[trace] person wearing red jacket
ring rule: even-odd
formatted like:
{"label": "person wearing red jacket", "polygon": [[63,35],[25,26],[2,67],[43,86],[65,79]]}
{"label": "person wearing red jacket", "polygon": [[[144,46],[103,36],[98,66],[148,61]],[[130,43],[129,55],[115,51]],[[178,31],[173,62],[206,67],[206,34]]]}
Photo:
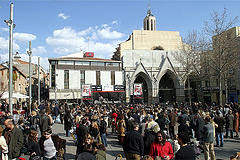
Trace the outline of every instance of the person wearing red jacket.
{"label": "person wearing red jacket", "polygon": [[161,158],[165,160],[170,160],[174,158],[174,155],[172,147],[170,142],[166,141],[166,136],[164,132],[159,131],[157,134],[157,136],[155,142],[152,143],[150,147],[150,151],[149,155],[154,159],[157,158]]}
{"label": "person wearing red jacket", "polygon": [[117,120],[118,114],[114,111],[112,115],[112,132],[114,133],[116,131],[117,127]]}

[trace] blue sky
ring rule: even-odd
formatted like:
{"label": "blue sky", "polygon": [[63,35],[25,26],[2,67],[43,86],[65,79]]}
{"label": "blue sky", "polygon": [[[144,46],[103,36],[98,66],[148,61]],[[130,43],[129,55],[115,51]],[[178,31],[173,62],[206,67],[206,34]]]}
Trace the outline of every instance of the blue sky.
{"label": "blue sky", "polygon": [[[32,39],[33,57],[33,61],[37,61],[37,56],[41,56],[42,64],[46,69],[48,66],[47,58],[52,57],[58,57],[83,50],[87,51],[89,45],[89,50],[95,52],[96,57],[110,58],[118,43],[126,40],[133,29],[142,29],[143,20],[146,15],[149,2],[150,2],[153,15],[157,17],[157,30],[162,30],[179,31],[183,37],[190,31],[194,29],[197,30],[201,29],[204,21],[208,20],[212,11],[222,11],[225,6],[228,10],[232,17],[240,15],[240,1],[236,0],[216,1],[218,0],[200,0],[196,1],[186,0],[143,0],[139,1],[135,0],[76,0],[25,0],[14,1],[14,20],[16,27],[14,30],[14,51],[25,53],[27,49],[28,41]],[[8,33],[6,24],[2,21],[9,18],[9,8],[10,2],[7,0],[0,0],[0,49],[1,61],[6,61],[8,58]],[[27,60],[27,55],[22,53],[23,60]]]}

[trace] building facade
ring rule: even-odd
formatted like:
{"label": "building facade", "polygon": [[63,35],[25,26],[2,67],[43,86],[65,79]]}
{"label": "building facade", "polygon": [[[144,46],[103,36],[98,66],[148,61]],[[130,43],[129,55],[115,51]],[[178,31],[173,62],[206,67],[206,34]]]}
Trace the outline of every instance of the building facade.
{"label": "building facade", "polygon": [[[202,79],[202,83],[203,101],[209,103],[214,102],[218,104],[220,103],[220,87],[223,92],[222,96],[222,100],[223,104],[230,102],[238,102],[239,104],[240,98],[240,27],[237,26],[225,31],[219,35],[212,37],[213,48],[214,49],[206,53],[206,58],[201,61],[207,62],[202,65],[202,74],[207,76]],[[221,68],[221,76],[219,75],[220,70],[217,68]],[[221,86],[219,85],[221,80]],[[218,65],[213,65],[216,63]]]}
{"label": "building facade", "polygon": [[174,55],[179,52],[182,47],[182,39],[178,31],[156,31],[156,18],[152,15],[149,9],[147,15],[144,19],[144,30],[134,30],[132,34],[129,37],[129,39],[122,43],[120,43],[113,56],[112,59],[122,60],[123,69],[124,73],[124,80],[126,88],[126,102],[135,102],[139,101],[136,98],[134,85],[140,83],[142,87],[143,96],[141,98],[141,102],[148,103],[165,102],[169,101],[174,102],[176,101],[181,102],[185,100],[184,88],[185,86],[186,77],[184,77],[184,72],[180,64],[175,60]]}
{"label": "building facade", "polygon": [[[119,97],[119,93],[124,93],[123,82],[123,77],[122,70],[121,61],[117,61],[108,59],[104,59],[89,57],[67,57],[55,58],[49,59],[50,67],[50,81],[49,100],[72,100],[76,101],[84,98],[82,95],[82,85],[91,85],[92,95],[91,99],[98,100],[101,96],[110,100]],[[122,88],[121,91],[117,89]]]}

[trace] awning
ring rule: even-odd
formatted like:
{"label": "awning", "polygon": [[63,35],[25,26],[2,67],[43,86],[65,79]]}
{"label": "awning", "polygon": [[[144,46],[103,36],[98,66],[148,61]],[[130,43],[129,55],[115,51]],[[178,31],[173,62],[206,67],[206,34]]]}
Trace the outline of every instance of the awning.
{"label": "awning", "polygon": [[[29,96],[22,94],[18,93],[14,93],[13,92],[12,97],[17,99],[22,98],[22,99],[29,98]],[[0,99],[8,99],[9,97],[9,92],[4,92],[1,96],[0,94]]]}

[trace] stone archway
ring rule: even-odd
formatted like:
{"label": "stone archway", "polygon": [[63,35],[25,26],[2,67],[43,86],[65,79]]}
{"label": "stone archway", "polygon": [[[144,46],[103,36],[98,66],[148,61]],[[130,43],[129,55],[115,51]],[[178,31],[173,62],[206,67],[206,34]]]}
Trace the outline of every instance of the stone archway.
{"label": "stone archway", "polygon": [[168,70],[163,75],[160,80],[159,83],[159,101],[160,103],[164,103],[168,101],[171,102],[175,102],[176,100],[176,94],[177,84],[178,82],[177,77],[172,71]]}
{"label": "stone archway", "polygon": [[135,102],[151,103],[152,97],[152,85],[151,80],[145,73],[141,72],[139,73],[135,76],[135,80],[132,82],[136,83],[140,83],[142,84],[143,98],[142,100],[135,100]]}

